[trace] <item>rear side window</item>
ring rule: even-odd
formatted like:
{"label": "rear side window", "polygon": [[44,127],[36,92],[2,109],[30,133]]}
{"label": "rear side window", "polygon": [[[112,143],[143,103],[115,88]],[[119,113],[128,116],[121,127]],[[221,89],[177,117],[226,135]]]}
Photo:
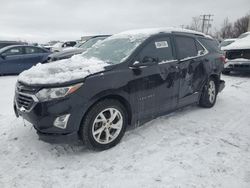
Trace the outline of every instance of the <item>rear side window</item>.
{"label": "rear side window", "polygon": [[31,47],[25,47],[25,53],[28,54],[42,53],[44,53],[44,50],[40,49],[41,48]]}
{"label": "rear side window", "polygon": [[198,40],[203,44],[208,51],[213,52],[220,52],[220,50],[218,46],[218,44],[215,40],[207,38],[199,38]]}
{"label": "rear side window", "polygon": [[155,39],[150,42],[143,48],[139,54],[139,60],[141,61],[144,59],[142,58],[148,57],[153,58],[159,61],[160,62],[164,61],[173,60],[174,59],[172,47],[170,38],[168,37],[160,37],[162,38]]}
{"label": "rear side window", "polygon": [[191,57],[197,56],[198,52],[196,47],[196,43],[195,39],[194,39],[190,37],[180,36],[176,36],[175,39],[177,47],[177,49],[179,56],[180,59],[183,59]]}

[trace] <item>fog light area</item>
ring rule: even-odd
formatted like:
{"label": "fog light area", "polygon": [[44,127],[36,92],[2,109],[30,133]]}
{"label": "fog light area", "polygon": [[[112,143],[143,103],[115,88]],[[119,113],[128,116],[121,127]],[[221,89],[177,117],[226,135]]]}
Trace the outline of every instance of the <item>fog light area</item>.
{"label": "fog light area", "polygon": [[63,115],[56,118],[54,122],[54,126],[59,128],[64,129],[67,127],[67,123],[70,116],[70,114],[65,114],[67,115]]}

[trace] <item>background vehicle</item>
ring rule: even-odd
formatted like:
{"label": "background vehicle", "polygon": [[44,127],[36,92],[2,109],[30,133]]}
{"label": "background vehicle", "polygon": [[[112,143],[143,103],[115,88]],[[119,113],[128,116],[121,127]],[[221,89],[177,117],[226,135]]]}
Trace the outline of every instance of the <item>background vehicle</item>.
{"label": "background vehicle", "polygon": [[226,52],[226,62],[225,67],[223,73],[228,74],[232,71],[243,72],[250,72],[250,35],[246,35],[245,37],[239,39],[233,43],[223,48]]}
{"label": "background vehicle", "polygon": [[137,125],[185,106],[197,103],[201,106],[209,108],[215,105],[217,95],[224,87],[224,81],[219,79],[224,65],[223,56],[217,45],[216,41],[198,32],[173,28],[155,29],[129,31],[114,35],[95,45],[84,53],[73,57],[68,61],[63,61],[56,63],[46,64],[41,67],[34,67],[19,76],[15,97],[15,112],[33,124],[39,134],[68,134],[78,132],[81,138],[88,147],[101,150],[110,148],[117,144],[124,134],[127,125]]}
{"label": "background vehicle", "polygon": [[231,38],[233,39],[226,39],[221,42],[219,46],[219,47],[222,51],[223,47],[224,47],[229,45],[238,39],[234,38]]}
{"label": "background vehicle", "polygon": [[52,53],[47,50],[39,47],[24,45],[26,46],[20,45],[13,45],[15,46],[10,46],[0,49],[0,73],[1,75],[6,74],[18,74],[25,70],[29,69],[30,68],[34,65],[40,62],[43,63],[47,58],[50,53]]}
{"label": "background vehicle", "polygon": [[26,45],[28,44],[24,42],[10,41],[0,41],[0,49],[7,46],[16,45]]}
{"label": "background vehicle", "polygon": [[80,43],[71,48],[65,49],[60,52],[54,53],[50,55],[49,54],[48,61],[54,61],[58,60],[65,59],[72,57],[73,55],[80,54],[87,50],[89,48],[93,46],[96,42],[101,41],[110,36],[111,35],[101,35],[99,36],[95,36],[89,39],[85,42],[84,43]]}
{"label": "background vehicle", "polygon": [[72,47],[76,45],[78,43],[75,41],[69,41],[65,42],[59,42],[53,45],[51,49],[52,52],[61,52],[59,51],[63,50],[63,48],[70,47]]}

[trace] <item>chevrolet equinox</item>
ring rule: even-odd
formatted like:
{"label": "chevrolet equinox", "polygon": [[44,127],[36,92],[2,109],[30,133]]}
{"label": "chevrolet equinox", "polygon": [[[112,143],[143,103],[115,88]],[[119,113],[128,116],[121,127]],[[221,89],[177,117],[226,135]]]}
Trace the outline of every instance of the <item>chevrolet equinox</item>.
{"label": "chevrolet equinox", "polygon": [[46,64],[39,64],[24,72],[19,76],[16,86],[14,104],[15,114],[32,123],[38,134],[55,135],[64,135],[77,133],[86,145],[92,149],[103,150],[115,146],[122,138],[128,125],[136,126],[185,106],[195,104],[208,108],[213,107],[216,101],[217,94],[225,87],[225,82],[220,79],[224,64],[224,57],[217,45],[216,41],[209,36],[194,31],[172,28],[160,28],[158,29],[132,30],[113,35],[95,45],[82,54],[73,56],[71,59],[58,61]]}

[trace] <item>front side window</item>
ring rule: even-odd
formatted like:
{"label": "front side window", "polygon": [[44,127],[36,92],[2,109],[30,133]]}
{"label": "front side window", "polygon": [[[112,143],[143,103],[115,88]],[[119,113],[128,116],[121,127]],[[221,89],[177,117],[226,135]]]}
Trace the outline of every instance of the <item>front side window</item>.
{"label": "front side window", "polygon": [[132,53],[145,39],[144,37],[138,37],[138,38],[131,36],[127,35],[117,36],[113,35],[113,37],[110,37],[104,40],[90,48],[85,52],[82,55],[86,58],[96,58],[105,62],[112,64],[117,64],[122,62],[126,60]]}
{"label": "front side window", "polygon": [[193,57],[197,56],[198,54],[197,47],[196,49],[196,44],[194,39],[190,37],[180,36],[176,36],[175,39],[177,47],[179,58],[182,59]]}
{"label": "front side window", "polygon": [[171,41],[169,37],[162,37],[151,41],[143,48],[139,54],[139,61],[141,61],[142,62],[144,58],[152,58],[157,61],[159,62],[173,60],[174,58],[172,48]]}
{"label": "front side window", "polygon": [[23,54],[23,52],[22,47],[14,47],[10,49],[9,49],[2,53],[4,54],[1,55],[8,56],[19,55]]}

